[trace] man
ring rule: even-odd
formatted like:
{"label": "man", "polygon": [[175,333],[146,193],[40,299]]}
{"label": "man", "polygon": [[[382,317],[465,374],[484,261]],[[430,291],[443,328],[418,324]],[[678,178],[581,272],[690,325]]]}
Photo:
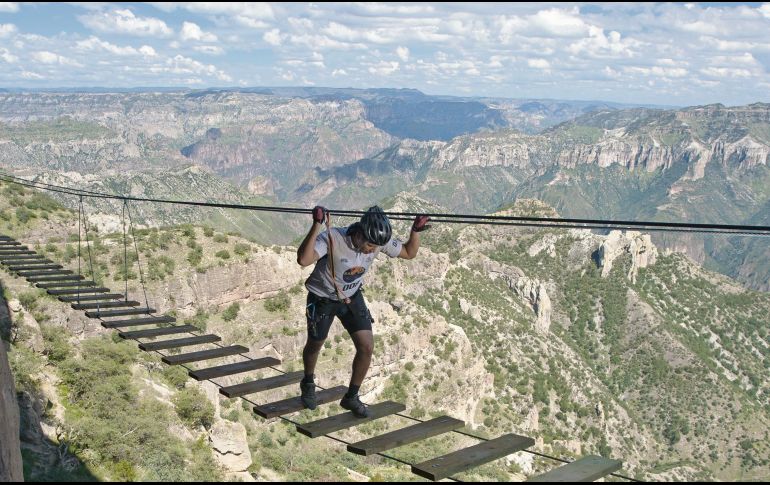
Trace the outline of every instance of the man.
{"label": "man", "polygon": [[304,267],[316,262],[315,268],[305,284],[308,291],[306,312],[307,316],[308,337],[303,352],[305,377],[300,384],[302,403],[309,409],[316,409],[314,372],[318,357],[335,316],[339,318],[353,340],[356,350],[348,392],[340,402],[341,407],[351,411],[357,417],[368,417],[368,409],[359,399],[358,392],[370,365],[373,348],[372,319],[361,292],[362,278],[380,251],[392,258],[413,259],[417,254],[420,243],[419,232],[429,228],[428,216],[422,215],[415,218],[409,239],[405,244],[392,237],[392,228],[389,220],[380,207],[374,206],[368,209],[360,221],[346,228],[335,227],[323,233],[323,224],[328,215],[324,207],[316,206],[313,210],[313,226],[298,249],[297,262]]}

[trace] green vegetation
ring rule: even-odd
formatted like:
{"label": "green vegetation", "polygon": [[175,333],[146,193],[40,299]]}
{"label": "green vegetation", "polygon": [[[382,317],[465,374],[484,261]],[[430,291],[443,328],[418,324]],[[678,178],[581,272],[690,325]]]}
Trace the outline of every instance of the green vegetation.
{"label": "green vegetation", "polygon": [[265,300],[264,306],[267,311],[272,312],[284,312],[289,309],[291,304],[291,300],[289,295],[282,291],[274,297]]}
{"label": "green vegetation", "polygon": [[240,310],[240,305],[237,301],[228,306],[225,310],[222,315],[222,317],[225,322],[230,322],[236,319]]}

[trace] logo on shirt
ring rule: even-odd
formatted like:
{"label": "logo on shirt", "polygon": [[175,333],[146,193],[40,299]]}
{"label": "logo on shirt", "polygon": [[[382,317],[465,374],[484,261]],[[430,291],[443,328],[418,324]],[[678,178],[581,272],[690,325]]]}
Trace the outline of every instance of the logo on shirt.
{"label": "logo on shirt", "polygon": [[358,266],[349,269],[343,273],[343,281],[347,283],[353,282],[359,278],[365,273],[366,269],[360,266]]}

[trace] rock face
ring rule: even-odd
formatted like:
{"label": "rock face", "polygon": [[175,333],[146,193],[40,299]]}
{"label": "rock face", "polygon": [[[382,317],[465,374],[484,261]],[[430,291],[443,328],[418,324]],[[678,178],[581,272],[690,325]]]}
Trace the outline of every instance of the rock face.
{"label": "rock face", "polygon": [[613,261],[622,254],[627,253],[631,255],[631,266],[626,277],[634,284],[639,268],[644,268],[655,263],[657,256],[657,248],[652,244],[650,235],[634,231],[629,231],[625,234],[621,231],[612,231],[600,246],[597,252],[598,263],[602,270],[602,277],[607,277],[612,269]]}
{"label": "rock face", "polygon": [[22,464],[19,435],[19,412],[13,378],[11,374],[4,341],[0,340],[0,438],[0,482],[23,481]]}
{"label": "rock face", "polygon": [[212,427],[209,433],[209,439],[214,450],[214,455],[218,462],[229,471],[236,473],[246,471],[252,463],[251,453],[248,446],[247,433],[245,428],[242,424],[223,420],[218,420]]}
{"label": "rock face", "polygon": [[528,303],[537,316],[535,324],[535,330],[540,334],[547,334],[551,324],[552,304],[545,284],[536,279],[525,276],[520,269],[502,264],[485,258],[482,262],[483,266],[492,278],[501,277],[505,280],[508,286],[515,294]]}

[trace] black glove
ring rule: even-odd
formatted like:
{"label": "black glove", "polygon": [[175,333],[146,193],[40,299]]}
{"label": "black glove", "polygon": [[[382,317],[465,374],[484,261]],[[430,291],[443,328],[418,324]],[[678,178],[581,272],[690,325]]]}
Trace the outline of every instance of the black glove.
{"label": "black glove", "polygon": [[429,216],[425,215],[420,215],[415,218],[412,228],[412,231],[417,232],[421,232],[430,228],[432,226],[427,224],[429,220]]}
{"label": "black glove", "polygon": [[327,209],[321,206],[315,206],[312,211],[313,220],[314,222],[323,224],[325,221],[327,213]]}

